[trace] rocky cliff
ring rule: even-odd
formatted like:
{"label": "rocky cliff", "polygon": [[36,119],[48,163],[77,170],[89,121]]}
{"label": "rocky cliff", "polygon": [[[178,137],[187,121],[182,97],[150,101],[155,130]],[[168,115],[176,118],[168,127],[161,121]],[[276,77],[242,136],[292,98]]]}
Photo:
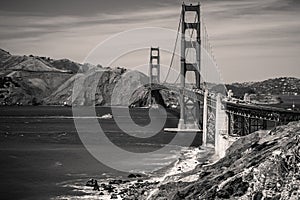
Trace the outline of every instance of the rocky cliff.
{"label": "rocky cliff", "polygon": [[148,81],[148,77],[141,73],[136,71],[130,71],[124,72],[127,70],[120,68],[114,69],[98,69],[90,70],[85,73],[78,73],[70,78],[65,82],[55,91],[49,96],[44,99],[45,104],[56,104],[79,105],[123,105],[128,106],[131,104],[129,100],[131,96],[133,91],[141,85]]}
{"label": "rocky cliff", "polygon": [[[152,103],[156,103],[163,106],[164,107],[171,107],[176,108],[179,104],[178,94],[173,91],[172,91],[167,88],[160,90],[155,90],[151,91],[150,86],[149,84],[145,84],[134,91],[133,94],[130,99],[131,105],[133,107],[143,107],[147,106],[151,103],[150,101],[152,98]],[[155,87],[155,84],[152,85]],[[148,97],[152,96],[151,97],[151,98]]]}
{"label": "rocky cliff", "polygon": [[270,131],[260,131],[241,138],[232,144],[232,145],[227,151],[226,156],[217,162],[209,165],[198,165],[195,170],[182,176],[197,176],[197,180],[191,183],[183,182],[171,182],[166,185],[160,186],[159,193],[152,197],[155,199],[233,199],[244,200],[253,199],[257,200],[264,199],[290,199],[294,200],[299,199],[300,195],[300,121],[294,122],[287,125],[278,127]]}

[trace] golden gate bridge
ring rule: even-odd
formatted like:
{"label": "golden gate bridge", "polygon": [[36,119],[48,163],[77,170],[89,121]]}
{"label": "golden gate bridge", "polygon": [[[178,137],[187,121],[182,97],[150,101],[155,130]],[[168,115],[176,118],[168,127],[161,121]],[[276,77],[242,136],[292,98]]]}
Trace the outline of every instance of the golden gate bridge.
{"label": "golden gate bridge", "polygon": [[[207,30],[199,3],[195,5],[191,4],[187,5],[183,3],[173,52],[167,74],[163,82],[160,79],[160,53],[158,47],[151,47],[150,52],[150,59],[149,70],[150,84],[147,86],[150,91],[169,90],[173,91],[179,94],[180,110],[180,118],[177,128],[165,128],[165,131],[184,132],[184,133],[193,132],[202,132],[202,145],[212,144],[218,149],[218,138],[227,135],[234,135],[241,136],[249,134],[260,129],[264,130],[293,121],[300,120],[300,112],[253,104],[236,99],[228,95],[226,88],[224,93],[216,93],[208,88],[205,81],[201,75],[202,69],[209,70],[207,67],[209,62],[216,66],[216,60],[214,55],[212,46],[210,43]],[[168,83],[167,81],[173,66],[177,43],[180,39],[181,45],[180,54],[180,72],[173,83]],[[191,82],[192,86],[187,84],[187,72],[192,72],[195,82]],[[194,15],[194,21],[188,21],[186,16],[192,14]]]}

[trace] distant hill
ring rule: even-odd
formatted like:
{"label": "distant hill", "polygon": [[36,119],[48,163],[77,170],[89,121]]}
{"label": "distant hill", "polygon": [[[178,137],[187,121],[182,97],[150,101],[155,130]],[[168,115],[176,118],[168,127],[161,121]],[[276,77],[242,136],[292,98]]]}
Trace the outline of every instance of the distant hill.
{"label": "distant hill", "polygon": [[256,97],[276,96],[289,95],[300,95],[300,80],[299,78],[289,77],[283,77],[279,78],[269,79],[263,81],[257,82],[250,82],[238,83],[226,84],[226,88],[233,91],[234,97],[238,98],[243,99],[246,93],[250,94],[253,98]]}
{"label": "distant hill", "polygon": [[[7,51],[0,49],[0,105],[7,105],[72,105],[70,104],[87,105],[93,104],[100,105],[108,105],[112,103],[119,105],[128,104],[130,97],[129,90],[134,87],[147,81],[148,77],[140,72],[134,71],[129,71],[123,68],[104,68],[99,65],[95,66],[90,64],[81,64],[65,59],[56,60],[49,58],[30,55],[28,56],[22,56],[12,55]],[[82,88],[74,88],[74,82],[77,80],[82,81]],[[126,89],[117,84],[118,82],[126,80]],[[118,98],[111,99],[113,89]],[[94,84],[96,88],[95,98],[92,96]],[[73,96],[73,90],[77,92]]]}

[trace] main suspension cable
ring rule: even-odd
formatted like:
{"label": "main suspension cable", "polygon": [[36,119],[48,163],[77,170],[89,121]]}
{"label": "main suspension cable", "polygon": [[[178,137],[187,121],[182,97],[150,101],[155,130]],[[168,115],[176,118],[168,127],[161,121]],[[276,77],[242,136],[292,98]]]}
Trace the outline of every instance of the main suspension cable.
{"label": "main suspension cable", "polygon": [[171,70],[174,59],[177,46],[179,34],[180,29],[181,25],[182,18],[182,14],[180,14],[180,17],[178,26],[176,38],[174,47],[171,59],[169,68],[165,79],[163,83],[165,83],[167,81],[169,74]]}

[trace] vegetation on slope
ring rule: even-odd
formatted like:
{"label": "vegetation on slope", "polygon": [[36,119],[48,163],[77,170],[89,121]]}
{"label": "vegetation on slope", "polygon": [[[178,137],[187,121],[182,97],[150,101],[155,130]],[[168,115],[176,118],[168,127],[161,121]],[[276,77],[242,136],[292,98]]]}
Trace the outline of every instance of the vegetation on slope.
{"label": "vegetation on slope", "polygon": [[260,131],[241,138],[232,144],[232,145],[227,151],[226,156],[217,162],[211,165],[200,165],[191,173],[198,176],[198,180],[191,183],[180,182],[178,183],[169,183],[160,187],[160,192],[152,199],[236,199],[240,200],[245,199],[299,199],[300,189],[300,122],[291,122],[287,125],[278,127],[270,131]]}
{"label": "vegetation on slope", "polygon": [[[129,105],[130,91],[143,83],[147,82],[148,78],[143,74],[136,71],[127,72],[124,68],[104,68],[99,65],[95,66],[88,64],[79,64],[66,59],[56,60],[50,58],[34,56],[15,56],[6,51],[0,49],[0,105],[38,105],[42,104],[53,105],[108,105],[112,104],[117,105]],[[77,88],[74,88],[74,82],[80,80],[84,84]],[[96,92],[93,96],[93,90],[92,86],[96,88]],[[117,97],[112,99],[113,90]],[[72,98],[73,91],[76,91],[76,95]],[[118,80],[125,84],[118,85]]]}

